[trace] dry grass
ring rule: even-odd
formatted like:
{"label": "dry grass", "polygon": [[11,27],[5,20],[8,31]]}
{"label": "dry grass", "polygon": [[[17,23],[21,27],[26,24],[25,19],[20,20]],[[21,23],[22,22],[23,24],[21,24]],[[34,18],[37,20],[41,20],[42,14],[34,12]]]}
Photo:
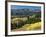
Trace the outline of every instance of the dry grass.
{"label": "dry grass", "polygon": [[41,29],[41,22],[37,22],[37,23],[30,24],[26,24],[26,25],[21,28],[23,28],[27,30],[36,30]]}
{"label": "dry grass", "polygon": [[30,24],[26,24],[22,27],[18,29],[14,29],[13,31],[28,31],[33,30],[37,30],[41,29],[41,22],[37,22],[37,23]]}

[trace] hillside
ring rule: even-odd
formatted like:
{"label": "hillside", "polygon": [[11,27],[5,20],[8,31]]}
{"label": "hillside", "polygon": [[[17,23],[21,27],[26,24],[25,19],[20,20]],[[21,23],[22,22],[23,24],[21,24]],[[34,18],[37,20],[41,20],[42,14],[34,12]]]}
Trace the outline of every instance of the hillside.
{"label": "hillside", "polygon": [[26,24],[20,28],[18,29],[14,29],[11,31],[23,31],[34,30],[40,30],[41,28],[41,22],[37,22],[37,23],[30,24]]}

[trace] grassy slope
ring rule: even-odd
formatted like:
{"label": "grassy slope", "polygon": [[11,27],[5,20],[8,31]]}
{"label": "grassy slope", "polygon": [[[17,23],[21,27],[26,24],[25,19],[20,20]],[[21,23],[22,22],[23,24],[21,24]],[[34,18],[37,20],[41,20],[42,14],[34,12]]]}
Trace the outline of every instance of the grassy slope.
{"label": "grassy slope", "polygon": [[41,29],[41,22],[37,22],[37,23],[30,24],[26,24],[22,27],[18,29],[14,29],[13,31],[25,31],[32,30],[36,30]]}

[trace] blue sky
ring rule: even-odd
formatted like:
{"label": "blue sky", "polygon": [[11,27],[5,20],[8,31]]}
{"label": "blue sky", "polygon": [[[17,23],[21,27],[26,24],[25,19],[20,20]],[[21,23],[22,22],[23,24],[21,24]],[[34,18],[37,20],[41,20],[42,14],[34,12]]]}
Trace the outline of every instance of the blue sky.
{"label": "blue sky", "polygon": [[35,9],[41,10],[40,9],[42,8],[39,6],[23,6],[15,5],[11,5],[11,9],[22,9],[26,8],[34,10]]}

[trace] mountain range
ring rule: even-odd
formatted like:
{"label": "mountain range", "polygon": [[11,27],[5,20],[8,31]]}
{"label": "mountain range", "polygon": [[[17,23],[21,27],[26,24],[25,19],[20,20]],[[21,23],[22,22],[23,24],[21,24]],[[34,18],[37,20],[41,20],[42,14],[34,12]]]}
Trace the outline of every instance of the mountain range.
{"label": "mountain range", "polygon": [[24,16],[36,14],[41,14],[41,10],[35,9],[36,10],[28,9],[11,9],[11,15],[17,16],[21,16],[26,15]]}

